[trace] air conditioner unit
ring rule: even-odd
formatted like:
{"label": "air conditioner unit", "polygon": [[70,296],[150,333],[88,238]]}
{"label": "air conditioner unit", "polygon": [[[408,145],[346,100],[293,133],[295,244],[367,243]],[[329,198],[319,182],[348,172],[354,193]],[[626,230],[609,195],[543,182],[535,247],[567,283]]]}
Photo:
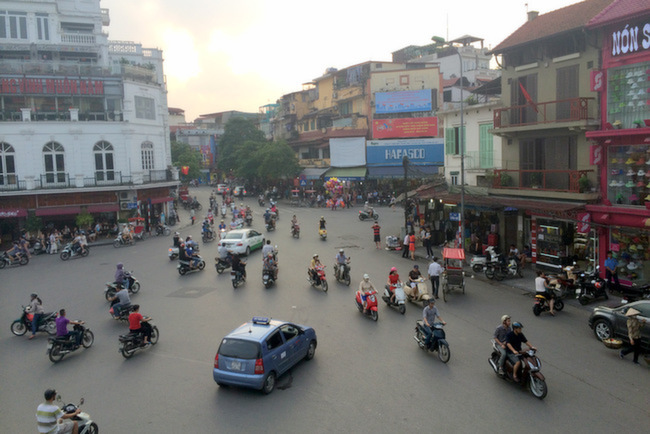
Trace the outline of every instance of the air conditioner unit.
{"label": "air conditioner unit", "polygon": [[125,201],[121,202],[120,203],[120,210],[126,211],[124,210],[129,210],[129,202],[123,202]]}

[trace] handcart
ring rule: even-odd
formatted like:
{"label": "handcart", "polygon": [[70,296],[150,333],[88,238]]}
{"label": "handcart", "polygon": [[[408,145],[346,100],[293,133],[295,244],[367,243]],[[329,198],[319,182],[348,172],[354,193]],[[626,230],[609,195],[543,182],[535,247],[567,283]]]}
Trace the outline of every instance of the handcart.
{"label": "handcart", "polygon": [[142,240],[146,239],[148,234],[145,230],[145,219],[141,217],[135,217],[130,219],[129,217],[128,222],[133,228],[134,239]]}
{"label": "handcart", "polygon": [[465,292],[465,282],[464,278],[465,274],[463,270],[463,263],[465,259],[465,253],[463,249],[457,248],[444,248],[442,253],[445,271],[442,274],[440,283],[442,287],[443,300],[447,303],[447,295],[453,290],[457,289],[464,294]]}
{"label": "handcart", "polygon": [[291,206],[299,206],[300,204],[299,190],[291,190],[291,194],[290,203]]}

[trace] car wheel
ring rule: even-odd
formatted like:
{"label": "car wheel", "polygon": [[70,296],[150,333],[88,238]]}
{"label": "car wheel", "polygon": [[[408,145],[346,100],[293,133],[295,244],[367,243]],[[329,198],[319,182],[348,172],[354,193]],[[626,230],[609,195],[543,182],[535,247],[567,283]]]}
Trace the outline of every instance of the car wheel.
{"label": "car wheel", "polygon": [[262,391],[265,394],[270,394],[274,389],[275,388],[276,376],[274,372],[270,372],[266,377],[263,384]]}
{"label": "car wheel", "polygon": [[245,254],[246,256],[250,255],[250,250],[251,252],[250,246],[247,246],[246,249]]}
{"label": "car wheel", "polygon": [[598,319],[594,324],[593,328],[595,335],[598,339],[602,341],[613,337],[613,330],[610,322],[604,319]]}
{"label": "car wheel", "polygon": [[305,360],[310,360],[314,357],[316,349],[316,341],[312,340],[309,345],[307,353],[305,357]]}
{"label": "car wheel", "polygon": [[26,325],[21,321],[19,320],[15,320],[11,325],[11,330],[14,335],[18,336],[22,336],[26,333],[27,329]]}
{"label": "car wheel", "polygon": [[138,282],[134,282],[130,289],[131,289],[132,293],[135,294],[140,290],[140,283]]}
{"label": "car wheel", "polygon": [[94,341],[94,334],[89,330],[85,330],[83,335],[82,338],[82,344],[84,348],[88,348],[91,347]]}

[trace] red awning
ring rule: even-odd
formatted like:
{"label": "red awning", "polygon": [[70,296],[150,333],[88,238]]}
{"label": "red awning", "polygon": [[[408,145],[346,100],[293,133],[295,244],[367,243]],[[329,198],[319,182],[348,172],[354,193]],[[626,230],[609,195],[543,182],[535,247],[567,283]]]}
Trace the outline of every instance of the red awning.
{"label": "red awning", "polygon": [[86,210],[90,213],[114,212],[119,212],[119,205],[114,203],[110,204],[104,204],[88,205]]}
{"label": "red awning", "polygon": [[36,209],[35,214],[38,216],[65,215],[78,214],[82,211],[80,206],[68,206],[66,207],[52,207],[42,208]]}
{"label": "red awning", "polygon": [[443,258],[446,259],[455,259],[464,260],[465,258],[465,254],[463,249],[457,248],[444,248],[442,254]]}
{"label": "red awning", "polygon": [[21,209],[18,208],[14,209],[0,209],[0,218],[7,218],[22,217],[26,217],[27,215],[27,210],[25,209]]}
{"label": "red awning", "polygon": [[164,197],[160,198],[151,198],[150,200],[152,204],[167,202],[173,201],[173,198],[169,197]]}

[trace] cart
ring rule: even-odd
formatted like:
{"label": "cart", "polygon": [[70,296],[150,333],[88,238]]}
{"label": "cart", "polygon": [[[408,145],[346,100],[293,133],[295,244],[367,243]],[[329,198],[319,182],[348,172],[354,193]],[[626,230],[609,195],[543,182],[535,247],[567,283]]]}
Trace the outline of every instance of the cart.
{"label": "cart", "polygon": [[444,248],[442,253],[445,271],[442,273],[441,280],[442,292],[444,301],[447,302],[447,296],[452,290],[457,289],[464,294],[465,292],[465,283],[464,278],[463,263],[465,259],[465,253],[463,249],[457,248]]}
{"label": "cart", "polygon": [[145,229],[145,219],[141,217],[128,218],[129,224],[133,226],[134,236],[135,239],[144,240],[148,235]]}
{"label": "cart", "polygon": [[300,202],[299,193],[301,191],[297,190],[291,190],[291,194],[290,203],[291,206],[299,206]]}

